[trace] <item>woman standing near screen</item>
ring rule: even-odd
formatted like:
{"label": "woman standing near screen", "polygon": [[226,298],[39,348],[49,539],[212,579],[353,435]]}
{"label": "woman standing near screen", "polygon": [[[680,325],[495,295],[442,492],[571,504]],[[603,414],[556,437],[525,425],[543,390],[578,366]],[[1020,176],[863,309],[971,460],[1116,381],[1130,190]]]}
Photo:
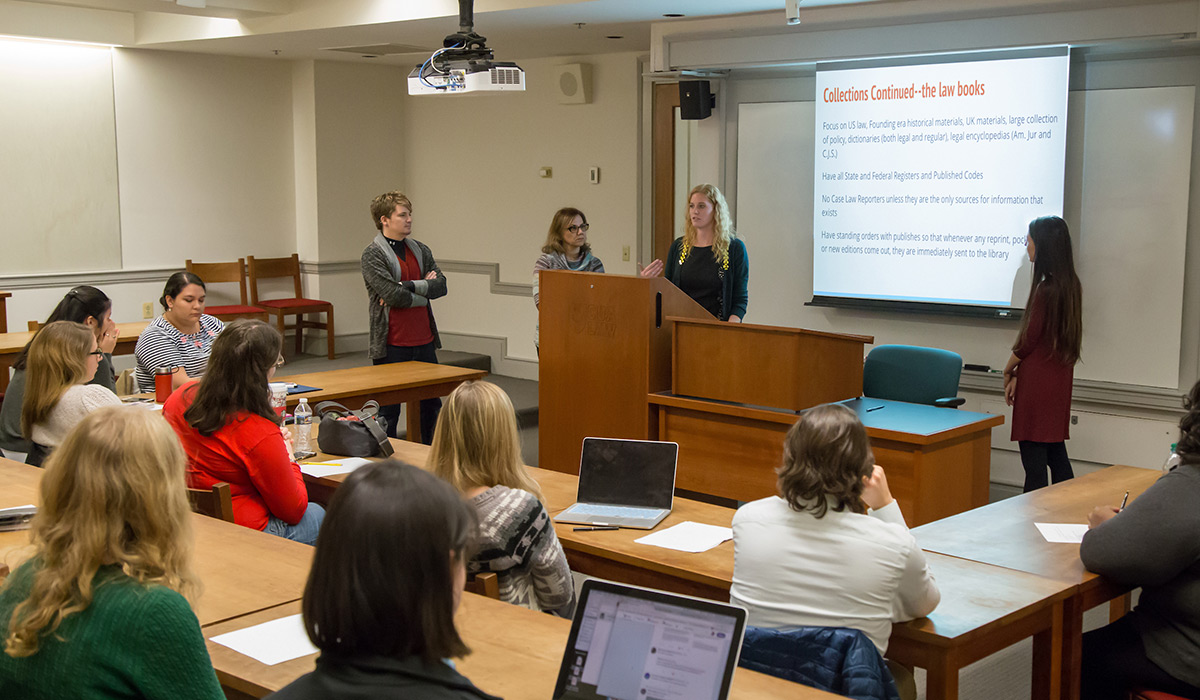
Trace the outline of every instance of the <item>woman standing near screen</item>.
{"label": "woman standing near screen", "polygon": [[1070,236],[1067,224],[1060,217],[1050,216],[1033,220],[1028,228],[1027,249],[1033,268],[1031,288],[1021,328],[1004,372],[1005,401],[1013,408],[1011,439],[1018,443],[1025,474],[1024,492],[1047,486],[1047,465],[1054,483],[1073,478],[1065,443],[1069,436],[1069,418],[1074,366],[1080,356],[1081,334],[1081,285],[1074,268]]}
{"label": "woman standing near screen", "polygon": [[[741,322],[746,312],[748,300],[748,258],[744,244],[736,236],[726,202],[720,191],[713,185],[703,184],[693,188],[689,194],[684,236],[673,240],[665,264],[665,277],[718,319],[724,321]],[[660,264],[656,261],[647,266],[648,271]]]}

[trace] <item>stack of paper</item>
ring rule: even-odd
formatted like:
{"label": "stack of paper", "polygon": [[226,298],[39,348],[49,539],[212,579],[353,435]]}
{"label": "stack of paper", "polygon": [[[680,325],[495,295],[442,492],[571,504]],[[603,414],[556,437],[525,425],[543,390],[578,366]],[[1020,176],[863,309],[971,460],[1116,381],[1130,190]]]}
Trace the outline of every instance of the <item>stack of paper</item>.
{"label": "stack of paper", "polygon": [[635,542],[665,548],[694,553],[706,551],[733,537],[731,528],[686,521],[674,526],[637,539]]}
{"label": "stack of paper", "polygon": [[211,641],[250,657],[266,665],[273,665],[315,653],[319,650],[311,643],[304,628],[301,615],[298,614],[212,637]]}
{"label": "stack of paper", "polygon": [[301,473],[317,478],[349,473],[361,466],[369,464],[370,460],[363,458],[344,458],[335,460],[328,460],[317,462],[300,463]]}

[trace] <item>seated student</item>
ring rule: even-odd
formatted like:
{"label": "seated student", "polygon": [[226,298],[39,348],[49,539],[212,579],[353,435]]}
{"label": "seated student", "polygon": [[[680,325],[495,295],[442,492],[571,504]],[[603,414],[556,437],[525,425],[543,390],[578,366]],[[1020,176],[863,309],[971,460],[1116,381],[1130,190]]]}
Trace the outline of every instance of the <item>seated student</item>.
{"label": "seated student", "polygon": [[314,544],[324,513],[322,506],[309,502],[299,466],[294,462],[290,436],[270,403],[268,383],[281,359],[282,338],[276,329],[259,320],[238,319],[230,324],[215,340],[205,377],[173,393],[164,405],[163,414],[178,435],[188,456],[188,483],[193,488],[208,488],[219,482],[230,483],[235,523],[306,544]]}
{"label": "seated student", "polygon": [[[112,365],[111,355],[117,342],[119,330],[111,317],[111,300],[100,290],[92,286],[82,285],[70,290],[53,310],[45,324],[57,321],[69,321],[82,323],[92,329],[96,336],[98,347],[102,352],[95,375],[88,383],[103,386],[115,392],[116,388],[116,378]],[[25,374],[27,358],[32,339],[17,356],[12,365],[13,373],[5,393],[5,400],[0,406],[0,449],[7,458],[23,462],[31,447],[21,428],[21,413],[26,379]]]}
{"label": "seated student", "polygon": [[480,522],[478,552],[467,567],[472,574],[487,571],[497,572],[502,601],[571,618],[575,604],[573,580],[563,551],[541,500],[541,490],[523,466],[514,408],[507,394],[493,383],[474,381],[463,383],[451,393],[442,409],[429,458],[429,469],[456,487],[475,506]]}
{"label": "seated student", "polygon": [[448,484],[415,467],[392,460],[365,465],[352,473],[333,495],[302,600],[303,621],[311,642],[321,650],[315,669],[269,697],[279,700],[308,700],[434,698],[476,700],[492,698],[456,671],[450,657],[461,657],[470,652],[455,628],[454,617],[461,601],[476,523],[472,510]]}
{"label": "seated student", "polygon": [[48,460],[40,486],[41,506],[32,523],[33,556],[8,577],[0,588],[0,632],[4,653],[0,654],[0,697],[27,700],[57,700],[63,698],[158,698],[218,700],[224,697],[210,662],[198,622],[185,596],[195,593],[198,584],[191,570],[191,515],[184,488],[184,455],[170,429],[156,414],[134,408],[103,408],[86,416]]}
{"label": "seated student", "polygon": [[206,288],[202,279],[190,272],[181,271],[173,274],[166,283],[160,303],[164,310],[162,315],[154,319],[140,335],[135,348],[136,367],[135,372],[136,383],[142,392],[153,392],[155,388],[155,373],[159,367],[174,367],[173,387],[178,388],[191,379],[199,378],[204,374],[215,338],[225,327],[221,320],[205,314]]}
{"label": "seated student", "polygon": [[120,399],[106,387],[87,383],[94,377],[103,353],[98,349],[96,336],[89,327],[83,324],[65,321],[56,321],[42,328],[31,341],[27,362],[26,385],[22,402],[21,426],[23,434],[29,436],[32,446],[25,461],[39,467],[46,455],[63,441],[68,433],[88,413],[104,406],[121,404]]}
{"label": "seated student", "polygon": [[1180,422],[1181,433],[1176,450],[1182,462],[1122,510],[1112,506],[1097,507],[1089,517],[1089,529],[1080,546],[1080,557],[1086,568],[1119,584],[1142,590],[1137,607],[1118,621],[1083,635],[1081,697],[1085,700],[1113,698],[1122,700],[1135,689],[1154,690],[1194,699],[1200,698],[1200,497],[1200,383],[1195,384],[1184,402],[1188,412]]}
{"label": "seated student", "polygon": [[852,410],[832,403],[807,410],[785,437],[783,463],[777,472],[780,495],[748,503],[739,509],[732,520],[735,563],[730,602],[748,609],[747,624],[770,628],[801,626],[846,627],[862,631],[883,654],[886,650],[892,623],[924,616],[935,608],[941,597],[918,546],[888,488],[882,468],[874,464],[865,429]]}

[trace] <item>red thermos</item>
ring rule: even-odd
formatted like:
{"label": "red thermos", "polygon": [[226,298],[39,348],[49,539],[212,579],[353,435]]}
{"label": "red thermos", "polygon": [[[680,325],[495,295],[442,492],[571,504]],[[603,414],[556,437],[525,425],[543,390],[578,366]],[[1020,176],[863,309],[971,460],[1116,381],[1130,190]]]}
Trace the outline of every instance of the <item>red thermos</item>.
{"label": "red thermos", "polygon": [[160,404],[166,403],[165,402],[173,391],[173,381],[174,367],[164,366],[156,369],[155,376],[155,401]]}

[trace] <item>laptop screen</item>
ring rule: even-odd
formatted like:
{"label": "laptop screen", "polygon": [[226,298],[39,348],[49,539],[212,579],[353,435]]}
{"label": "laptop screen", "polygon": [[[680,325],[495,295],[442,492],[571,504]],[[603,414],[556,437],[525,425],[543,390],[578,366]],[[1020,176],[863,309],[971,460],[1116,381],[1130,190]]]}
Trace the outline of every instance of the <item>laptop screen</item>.
{"label": "laptop screen", "polygon": [[588,437],[584,439],[579,476],[578,501],[613,505],[671,508],[673,495],[678,447],[677,443]]}
{"label": "laptop screen", "polygon": [[745,622],[745,610],[729,605],[591,579],[585,581],[569,637],[554,694],[555,700],[613,698],[619,700],[724,700],[728,695],[733,672],[737,664]]}

